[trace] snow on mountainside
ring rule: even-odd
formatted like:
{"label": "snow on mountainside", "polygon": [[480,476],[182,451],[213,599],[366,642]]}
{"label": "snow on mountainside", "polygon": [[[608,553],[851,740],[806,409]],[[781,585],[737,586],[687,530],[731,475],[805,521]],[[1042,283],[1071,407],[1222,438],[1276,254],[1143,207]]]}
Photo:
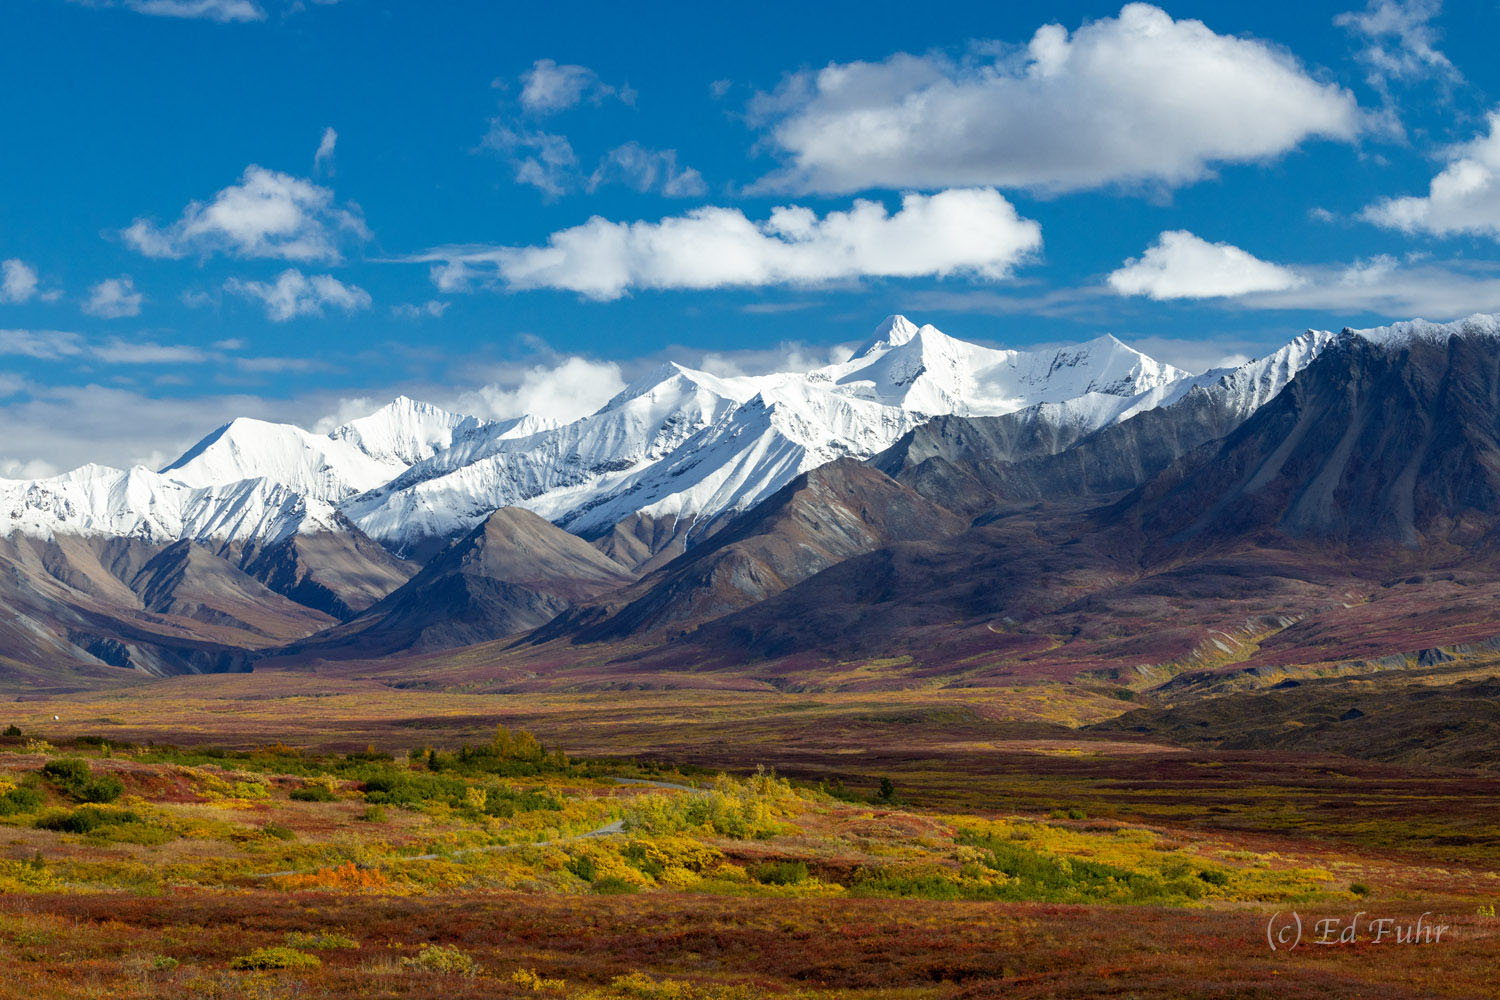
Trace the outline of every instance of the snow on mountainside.
{"label": "snow on mountainside", "polygon": [[316,499],[336,502],[378,486],[404,470],[403,462],[378,460],[345,440],[312,433],[293,426],[240,417],[206,437],[176,461],[161,470],[161,475],[189,486],[200,487],[262,478]]}
{"label": "snow on mountainside", "polygon": [[[346,513],[367,533],[400,552],[473,527],[491,509],[522,506],[581,534],[600,532],[633,513],[705,520],[751,507],[802,473],[839,457],[872,455],[935,414],[997,415],[1042,402],[1062,402],[1086,393],[1116,402],[1190,378],[1188,373],[1160,364],[1109,336],[1070,348],[1032,352],[997,350],[967,343],[898,316],[889,318],[849,361],[808,372],[722,378],[670,364],[639,380],[595,414],[553,431],[495,441],[479,436],[415,466],[389,484],[346,505]],[[1084,407],[1080,418],[1110,422],[1118,405]]]}
{"label": "snow on mountainside", "polygon": [[261,478],[195,487],[139,466],[125,471],[91,464],[60,476],[30,481],[0,481],[0,534],[48,537],[55,535],[114,536],[161,542],[183,539],[234,541],[259,540],[270,544],[298,531],[337,531],[341,518],[331,503],[302,494],[284,485]]}
{"label": "snow on mountainside", "polygon": [[530,417],[497,422],[453,413],[405,397],[325,435],[282,424],[241,418],[216,431],[160,472],[87,467],[60,477],[26,482],[0,481],[0,535],[107,534],[161,540],[272,541],[294,532],[339,531],[348,520],[399,553],[410,553],[470,529],[499,507],[522,506],[579,534],[596,534],[635,513],[700,523],[753,506],[805,471],[842,457],[871,457],[934,415],[994,416],[1033,408],[1037,418],[1089,432],[1212,385],[1249,412],[1277,393],[1334,335],[1311,331],[1267,359],[1196,376],[1155,361],[1110,336],[1055,350],[1001,350],[970,344],[894,315],[849,360],[810,371],[726,378],[668,363],[642,377],[595,413],[559,427]]}

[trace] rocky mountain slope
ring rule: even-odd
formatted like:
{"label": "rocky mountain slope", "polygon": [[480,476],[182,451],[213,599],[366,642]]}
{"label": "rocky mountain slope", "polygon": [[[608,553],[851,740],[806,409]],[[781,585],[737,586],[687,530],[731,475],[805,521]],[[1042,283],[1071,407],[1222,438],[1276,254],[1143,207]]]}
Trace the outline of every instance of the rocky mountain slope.
{"label": "rocky mountain slope", "polygon": [[1206,642],[1253,656],[1312,635],[1310,621],[1381,635],[1351,610],[1378,592],[1401,595],[1426,630],[1478,591],[1426,606],[1436,587],[1388,587],[1394,568],[1417,580],[1441,569],[1454,586],[1479,585],[1500,504],[1500,323],[1491,318],[1330,334],[1311,330],[1262,360],[1193,376],[1156,363],[1109,337],[1057,351],[1001,351],[965,343],[893,316],[847,361],[808,372],[725,378],[669,364],[641,378],[595,413],[566,425],[471,418],[405,399],[326,434],[246,419],[225,425],[160,472],[90,467],[46,480],[0,483],[0,655],[15,664],[122,665],[150,672],[243,668],[249,664],[407,655],[505,639],[508,647],[620,643],[649,660],[742,663],[784,657],[914,656],[914,662],[1011,664],[1007,669],[1074,671],[1203,660]]}

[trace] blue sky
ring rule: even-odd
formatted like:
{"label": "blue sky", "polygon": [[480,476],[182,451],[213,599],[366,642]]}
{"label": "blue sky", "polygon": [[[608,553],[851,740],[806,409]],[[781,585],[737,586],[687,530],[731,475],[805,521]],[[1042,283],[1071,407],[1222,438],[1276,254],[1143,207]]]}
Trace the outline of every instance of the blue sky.
{"label": "blue sky", "polygon": [[1335,327],[1500,309],[1500,78],[1488,43],[1500,34],[1495,4],[1376,1],[1347,9],[1303,4],[923,4],[760,4],[754,11],[699,4],[512,4],[278,0],[12,0],[0,18],[0,475],[39,475],[84,462],[157,462],[239,413],[316,424],[371,408],[398,391],[496,416],[534,408],[561,415],[594,405],[643,366],[663,356],[728,372],[818,363],[897,310],[961,337],[1007,346],[1060,343],[1112,333],[1165,360],[1194,368],[1272,348],[1307,326]]}

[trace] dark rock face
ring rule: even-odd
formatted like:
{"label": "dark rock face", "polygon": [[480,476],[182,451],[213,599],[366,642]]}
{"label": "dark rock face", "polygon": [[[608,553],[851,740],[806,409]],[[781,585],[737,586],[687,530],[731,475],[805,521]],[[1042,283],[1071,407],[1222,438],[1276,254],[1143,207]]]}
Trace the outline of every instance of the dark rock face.
{"label": "dark rock face", "polygon": [[410,579],[417,567],[396,557],[348,523],[342,533],[299,534],[265,547],[242,552],[240,562],[247,573],[274,591],[302,605],[347,622]]}
{"label": "dark rock face", "polygon": [[1418,339],[1386,346],[1347,336],[1331,347],[1281,393],[1215,447],[1203,449],[1127,499],[1113,513],[1162,539],[1225,538],[1271,529],[1296,537],[1309,537],[1361,546],[1473,545],[1490,538],[1500,515],[1500,339],[1487,336],[1459,336],[1441,340]]}
{"label": "dark rock face", "polygon": [[724,526],[714,535],[615,597],[607,607],[586,609],[546,631],[548,636],[573,630],[577,641],[594,641],[701,623],[762,601],[846,559],[899,539],[935,539],[963,531],[967,522],[865,464],[845,458],[804,474],[767,500]]}
{"label": "dark rock face", "polygon": [[385,655],[396,651],[444,649],[507,637],[545,625],[565,609],[630,583],[630,573],[583,540],[527,511],[504,507],[467,535],[446,548],[406,583],[345,624],[283,651],[302,657],[345,658]]}
{"label": "dark rock face", "polygon": [[940,417],[908,433],[892,447],[869,463],[937,504],[973,516],[1002,504],[1110,496],[1139,486],[1191,451],[1232,431],[1245,417],[1235,401],[1212,389],[1195,388],[1170,406],[1145,411],[1120,423],[1087,434],[1038,419],[1033,410],[997,417]]}

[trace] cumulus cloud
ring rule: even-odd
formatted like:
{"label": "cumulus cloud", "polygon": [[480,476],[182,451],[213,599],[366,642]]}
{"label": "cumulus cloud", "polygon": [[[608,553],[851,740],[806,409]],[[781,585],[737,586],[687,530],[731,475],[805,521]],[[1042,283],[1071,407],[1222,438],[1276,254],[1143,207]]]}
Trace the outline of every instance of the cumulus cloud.
{"label": "cumulus cloud", "polygon": [[1446,83],[1455,83],[1462,78],[1451,62],[1437,47],[1438,32],[1432,22],[1441,12],[1441,0],[1370,0],[1363,11],[1351,11],[1336,16],[1335,23],[1360,39],[1365,44],[1357,56],[1369,69],[1368,81],[1384,93],[1392,82],[1433,79]]}
{"label": "cumulus cloud", "polygon": [[334,171],[334,159],[338,135],[335,129],[331,127],[326,127],[322,135],[314,157],[314,171],[330,177]]}
{"label": "cumulus cloud", "polygon": [[528,415],[559,422],[568,422],[594,412],[625,388],[620,367],[612,362],[599,362],[573,355],[554,365],[538,365],[522,371],[515,381],[486,385],[463,394],[458,401],[459,410],[494,419],[507,419]]}
{"label": "cumulus cloud", "polygon": [[210,202],[191,202],[176,222],[164,228],[139,217],[122,234],[128,245],[149,257],[167,258],[224,253],[243,257],[280,259],[307,262],[336,262],[341,259],[340,244],[348,239],[365,240],[371,236],[357,207],[337,204],[330,189],[290,175],[250,165],[237,183],[218,192]]}
{"label": "cumulus cloud", "polygon": [[657,190],[666,197],[699,197],[707,193],[707,186],[699,172],[695,168],[678,166],[676,150],[657,150],[649,149],[636,142],[630,142],[611,150],[605,155],[591,177],[588,186],[591,192],[604,184],[621,183],[642,192]]}
{"label": "cumulus cloud", "polygon": [[126,275],[119,278],[107,279],[96,284],[90,290],[89,296],[82,306],[83,312],[97,317],[111,319],[138,316],[145,296],[135,290],[132,279]]}
{"label": "cumulus cloud", "polygon": [[1353,96],[1338,86],[1320,82],[1284,50],[1256,39],[1219,35],[1198,20],[1175,20],[1157,7],[1132,2],[1115,18],[1088,22],[1071,33],[1058,23],[1041,27],[1021,52],[996,49],[958,61],[935,55],[897,54],[882,62],[838,64],[790,77],[776,93],[759,96],[750,113],[789,162],[762,186],[832,193],[883,187],[927,189],[971,184],[1061,192],[1131,182],[1184,183],[1207,176],[1215,164],[1259,161],[1285,153],[1312,136],[1348,140],[1361,130],[1361,114]]}
{"label": "cumulus cloud", "polygon": [[12,258],[0,262],[0,303],[8,303],[15,304],[27,302],[37,294],[39,283],[38,274],[32,266],[21,260]]}
{"label": "cumulus cloud", "polygon": [[1228,243],[1210,243],[1187,231],[1165,231],[1140,257],[1130,259],[1107,277],[1108,286],[1119,295],[1143,295],[1156,300],[1240,296],[1257,291],[1279,291],[1297,287],[1303,280],[1292,270],[1260,259]]}
{"label": "cumulus cloud", "polygon": [[573,107],[586,99],[597,103],[609,98],[618,98],[628,104],[634,103],[635,95],[629,87],[614,87],[603,83],[592,69],[580,65],[560,64],[550,59],[539,59],[521,76],[522,88],[519,102],[528,112],[538,115],[552,114]]}
{"label": "cumulus cloud", "polygon": [[232,278],[225,283],[225,290],[233,294],[262,302],[268,318],[275,322],[285,322],[297,317],[323,315],[325,305],[350,313],[371,306],[371,296],[361,288],[341,282],[330,275],[305,275],[297,269],[286,269],[271,283]]}
{"label": "cumulus cloud", "polygon": [[1489,113],[1489,132],[1453,149],[1446,167],[1431,180],[1427,196],[1412,196],[1384,199],[1365,208],[1361,218],[1378,225],[1410,233],[1423,232],[1441,236],[1464,233],[1500,238],[1500,107]]}
{"label": "cumulus cloud", "polygon": [[548,288],[572,291],[597,300],[616,299],[635,289],[700,289],[820,283],[869,277],[963,276],[992,281],[1007,277],[1015,265],[1032,257],[1041,247],[1041,226],[1019,216],[1013,206],[993,189],[955,189],[931,195],[907,194],[895,215],[878,202],[858,200],[849,211],[830,212],[821,218],[807,207],[787,206],[774,209],[766,221],[753,222],[737,209],[710,206],[655,222],[621,223],[595,217],[584,224],[554,233],[543,247],[445,247],[410,259],[433,263],[433,280],[443,290],[461,289],[477,279],[495,281],[512,290]]}

